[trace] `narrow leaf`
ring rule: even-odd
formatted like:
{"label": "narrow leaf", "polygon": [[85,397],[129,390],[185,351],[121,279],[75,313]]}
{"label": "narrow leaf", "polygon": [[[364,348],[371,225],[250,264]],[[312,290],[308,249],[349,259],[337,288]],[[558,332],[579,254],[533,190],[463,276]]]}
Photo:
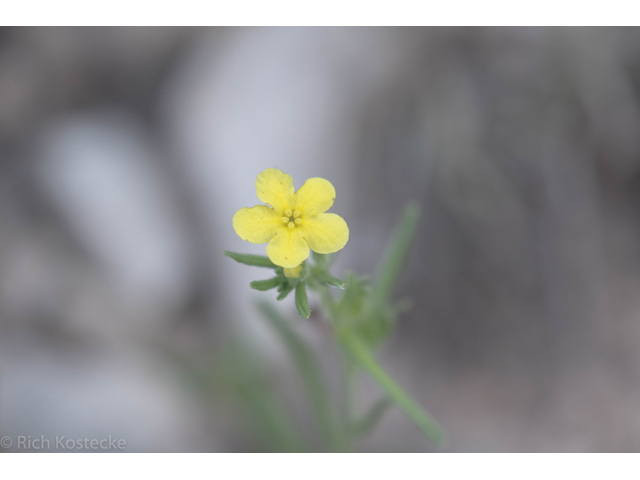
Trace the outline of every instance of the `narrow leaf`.
{"label": "narrow leaf", "polygon": [[431,416],[427,413],[391,379],[387,373],[382,369],[373,356],[369,348],[358,339],[352,336],[344,336],[341,339],[343,346],[356,362],[377,381],[380,386],[384,389],[397,406],[401,408],[422,431],[430,439],[437,444],[443,443],[443,435],[439,428]]}
{"label": "narrow leaf", "polygon": [[387,410],[394,402],[389,397],[385,396],[373,405],[373,406],[367,414],[353,425],[352,429],[354,436],[362,437],[374,428]]}
{"label": "narrow leaf", "polygon": [[268,257],[260,255],[246,254],[239,253],[227,251],[223,251],[223,254],[239,262],[250,266],[254,266],[268,268],[278,268]]}
{"label": "narrow leaf", "polygon": [[333,417],[329,392],[322,372],[310,348],[284,318],[269,304],[265,302],[259,302],[258,307],[265,317],[280,336],[297,368],[310,402],[313,415],[318,428],[328,446],[333,445],[336,440],[333,431]]}
{"label": "narrow leaf", "polygon": [[315,273],[315,278],[321,283],[328,286],[334,287],[341,288],[341,289],[345,287],[345,282],[342,280],[333,276],[326,272],[320,272]]}
{"label": "narrow leaf", "polygon": [[253,289],[261,291],[266,291],[276,287],[280,285],[281,281],[279,277],[275,277],[265,280],[255,281],[251,282],[250,287]]}
{"label": "narrow leaf", "polygon": [[280,301],[286,298],[291,291],[295,288],[294,286],[288,283],[287,284],[283,284],[282,289],[280,294],[278,295],[277,300]]}
{"label": "narrow leaf", "polygon": [[[213,395],[213,398],[226,397],[240,411],[242,419],[246,426],[265,448],[273,452],[281,451],[292,452],[311,451],[310,447],[291,415],[290,409],[280,396],[267,372],[263,361],[253,351],[241,343],[234,342],[223,354],[223,359],[208,376],[201,377],[197,383],[205,395]],[[206,370],[199,375],[207,375]],[[211,386],[215,386],[212,392]]]}
{"label": "narrow leaf", "polygon": [[374,301],[379,304],[383,304],[390,296],[400,274],[406,260],[417,226],[420,212],[418,205],[414,203],[410,203],[406,208],[403,217],[395,234],[388,246],[383,258],[379,264],[375,281],[373,295]]}
{"label": "narrow leaf", "polygon": [[301,281],[296,285],[295,299],[296,307],[300,316],[303,318],[308,319],[310,315],[310,310],[306,291],[306,287],[305,283]]}

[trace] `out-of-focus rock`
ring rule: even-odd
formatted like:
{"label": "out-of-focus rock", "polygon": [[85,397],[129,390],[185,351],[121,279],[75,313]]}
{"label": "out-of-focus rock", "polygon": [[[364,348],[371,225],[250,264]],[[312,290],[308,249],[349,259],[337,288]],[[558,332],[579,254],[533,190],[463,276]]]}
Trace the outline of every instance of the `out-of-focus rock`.
{"label": "out-of-focus rock", "polygon": [[173,311],[184,303],[190,284],[191,260],[184,226],[172,197],[171,182],[161,169],[159,156],[147,138],[141,125],[125,114],[117,112],[96,113],[60,119],[43,134],[38,174],[43,186],[87,252],[93,256],[107,276],[112,289],[124,303],[133,304],[135,309],[153,308],[166,312]]}

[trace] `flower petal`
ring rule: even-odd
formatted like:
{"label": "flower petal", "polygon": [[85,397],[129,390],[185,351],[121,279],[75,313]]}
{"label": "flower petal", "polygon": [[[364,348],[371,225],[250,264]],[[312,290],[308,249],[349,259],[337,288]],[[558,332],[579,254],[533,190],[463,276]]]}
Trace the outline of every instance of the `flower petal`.
{"label": "flower petal", "polygon": [[280,214],[285,210],[291,207],[293,200],[294,190],[292,177],[278,169],[270,168],[258,174],[256,182],[256,194],[261,201],[270,205]]}
{"label": "flower petal", "polygon": [[333,213],[324,213],[313,217],[304,219],[299,229],[304,232],[304,237],[309,246],[314,252],[322,254],[334,253],[343,248],[346,244],[349,238],[349,230],[347,225],[343,218]]}
{"label": "flower petal", "polygon": [[252,243],[260,244],[270,241],[276,234],[277,229],[282,226],[281,216],[268,206],[264,205],[260,205],[250,208],[242,208],[233,216],[233,226],[236,232],[243,240],[247,240]]}
{"label": "flower petal", "polygon": [[285,268],[291,268],[296,267],[309,257],[310,252],[309,247],[303,236],[303,231],[299,228],[291,228],[283,227],[278,230],[277,235],[271,239],[266,249],[267,254],[273,263]]}
{"label": "flower petal", "polygon": [[336,194],[335,189],[330,182],[322,178],[315,177],[307,180],[303,186],[295,193],[294,208],[299,211],[304,215],[315,215],[323,213],[333,205]]}

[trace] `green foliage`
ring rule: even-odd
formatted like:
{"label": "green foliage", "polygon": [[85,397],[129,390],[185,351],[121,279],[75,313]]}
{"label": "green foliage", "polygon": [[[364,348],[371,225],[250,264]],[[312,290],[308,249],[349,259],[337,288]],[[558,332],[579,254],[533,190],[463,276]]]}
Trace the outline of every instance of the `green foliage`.
{"label": "green foliage", "polygon": [[250,283],[251,288],[260,291],[267,291],[277,287],[277,301],[284,300],[289,294],[295,290],[295,305],[300,316],[306,320],[310,317],[310,309],[306,291],[306,287],[315,288],[322,286],[345,288],[345,282],[329,273],[327,269],[332,263],[334,255],[313,254],[315,264],[311,269],[306,261],[302,263],[303,268],[298,279],[285,276],[283,268],[272,263],[267,256],[245,254],[223,251],[225,255],[237,261],[246,265],[268,268],[273,268],[276,276],[266,280],[257,280]]}
{"label": "green foliage", "polygon": [[297,286],[296,284],[295,301],[296,307],[299,314],[302,318],[307,319],[310,317],[310,309],[307,296],[305,282],[298,282]]}
{"label": "green foliage", "polygon": [[277,298],[278,302],[286,298],[290,292],[292,292],[295,288],[295,284],[288,282],[286,282],[281,284],[280,288],[278,290],[280,293]]}
{"label": "green foliage", "polygon": [[267,268],[273,268],[275,269],[279,267],[272,263],[268,257],[260,255],[246,254],[239,253],[227,251],[223,251],[223,254],[237,261],[246,265]]}
{"label": "green foliage", "polygon": [[381,305],[387,302],[392,293],[406,260],[414,237],[418,222],[420,213],[419,208],[416,204],[410,203],[406,208],[402,219],[399,226],[382,259],[379,264],[374,285],[372,298],[374,304]]}
{"label": "green foliage", "polygon": [[315,277],[320,284],[332,287],[341,288],[341,289],[345,287],[345,283],[344,281],[332,276],[328,272],[320,270],[315,275]]}
{"label": "green foliage", "polygon": [[359,277],[349,271],[345,276],[346,280],[346,285],[342,296],[338,303],[339,310],[345,315],[356,317],[360,316],[363,312],[365,299],[369,297],[370,293],[370,289],[368,285],[368,279],[365,277]]}
{"label": "green foliage", "polygon": [[366,415],[352,424],[351,429],[352,435],[356,437],[362,437],[368,433],[377,425],[388,408],[393,405],[393,401],[389,397],[385,396],[375,403]]}
{"label": "green foliage", "polygon": [[[350,395],[346,395],[342,408],[344,425],[338,425],[326,384],[310,349],[270,304],[260,302],[259,309],[280,336],[297,368],[307,393],[313,414],[325,448],[331,450],[349,449],[352,441],[374,428],[390,405],[396,405],[413,421],[432,442],[439,444],[443,441],[442,433],[430,415],[416,402],[384,371],[375,358],[375,350],[392,333],[398,314],[408,308],[408,301],[391,302],[392,295],[407,258],[419,219],[419,208],[410,203],[379,264],[371,286],[367,277],[359,277],[352,273],[346,273],[344,281],[328,273],[335,255],[312,254],[313,263],[303,262],[303,268],[299,278],[287,278],[282,268],[272,264],[265,256],[224,253],[242,263],[275,269],[276,277],[251,283],[251,287],[258,290],[268,290],[276,287],[279,294],[276,300],[282,300],[295,290],[295,305],[300,317],[307,319],[311,316],[306,287],[320,295],[325,316],[329,320],[336,342],[344,353],[343,364],[346,372],[343,389],[350,393],[355,371],[362,371],[371,376],[385,393],[383,399],[357,421],[351,421]],[[336,287],[343,290],[336,300],[328,287]]]}
{"label": "green foliage", "polygon": [[251,282],[250,287],[253,289],[260,291],[266,291],[278,287],[281,283],[281,279],[278,277],[273,277],[273,278],[266,280],[259,281],[255,281]]}
{"label": "green foliage", "polygon": [[353,360],[376,380],[398,407],[404,411],[424,433],[428,437],[436,444],[440,444],[443,440],[443,436],[440,430],[431,416],[424,411],[414,400],[401,389],[378,364],[372,354],[371,350],[355,336],[346,335],[340,340],[346,351],[352,356]]}
{"label": "green foliage", "polygon": [[331,450],[336,441],[333,415],[329,393],[324,377],[312,351],[306,343],[271,304],[264,302],[259,302],[258,308],[279,336],[286,348],[298,371],[301,381],[305,388],[315,422],[323,441],[325,450]]}
{"label": "green foliage", "polygon": [[222,354],[221,359],[212,366],[211,362],[200,363],[188,362],[178,362],[193,387],[210,403],[225,403],[236,412],[248,437],[268,451],[279,452],[308,452],[313,450],[300,431],[273,382],[263,362],[252,349],[238,341],[231,341]]}

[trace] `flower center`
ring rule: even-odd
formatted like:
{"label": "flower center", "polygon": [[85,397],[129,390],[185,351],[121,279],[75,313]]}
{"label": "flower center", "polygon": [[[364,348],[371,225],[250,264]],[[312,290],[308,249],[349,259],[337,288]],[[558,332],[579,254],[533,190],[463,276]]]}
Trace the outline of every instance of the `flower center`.
{"label": "flower center", "polygon": [[288,228],[293,228],[297,225],[301,225],[300,212],[297,210],[293,211],[288,209],[284,212],[284,216],[282,218],[282,222],[287,225]]}

